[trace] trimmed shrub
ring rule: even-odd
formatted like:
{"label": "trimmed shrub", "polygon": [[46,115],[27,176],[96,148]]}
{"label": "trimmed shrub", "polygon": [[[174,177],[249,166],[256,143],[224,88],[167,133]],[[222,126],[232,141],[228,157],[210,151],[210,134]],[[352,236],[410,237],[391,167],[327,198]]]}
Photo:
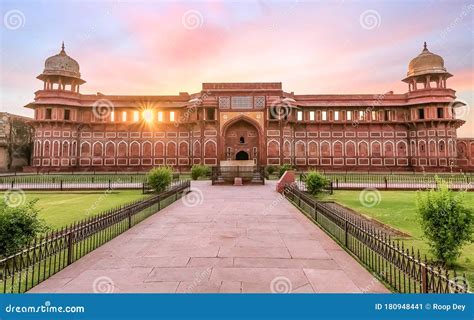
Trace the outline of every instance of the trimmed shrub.
{"label": "trimmed shrub", "polygon": [[306,174],[305,183],[307,190],[310,194],[315,195],[321,192],[327,188],[328,186],[330,181],[324,176],[320,173],[316,171],[311,171]]}
{"label": "trimmed shrub", "polygon": [[38,217],[39,210],[35,206],[36,200],[31,201],[21,205],[15,206],[9,206],[7,202],[2,198],[0,201],[0,257],[15,253],[23,248],[41,233],[47,231],[47,228],[43,220]]}
{"label": "trimmed shrub", "polygon": [[162,192],[171,184],[173,175],[172,169],[169,167],[159,167],[150,170],[147,175],[147,180],[150,186],[158,193]]}
{"label": "trimmed shrub", "polygon": [[281,178],[286,171],[290,170],[294,170],[296,168],[293,165],[289,164],[285,164],[279,167],[279,178]]}
{"label": "trimmed shrub", "polygon": [[418,192],[416,204],[424,235],[428,240],[431,251],[436,259],[445,264],[452,264],[461,254],[462,246],[472,241],[473,227],[473,214],[472,209],[467,208],[464,204],[464,192],[456,192],[449,190],[448,186],[446,182],[436,177],[438,188],[425,192]]}
{"label": "trimmed shrub", "polygon": [[192,180],[197,180],[201,177],[209,176],[211,173],[211,169],[209,166],[203,165],[193,165],[191,171],[191,176]]}
{"label": "trimmed shrub", "polygon": [[269,166],[266,166],[265,170],[266,176],[268,176],[272,175],[277,171],[277,167],[272,165],[267,165]]}

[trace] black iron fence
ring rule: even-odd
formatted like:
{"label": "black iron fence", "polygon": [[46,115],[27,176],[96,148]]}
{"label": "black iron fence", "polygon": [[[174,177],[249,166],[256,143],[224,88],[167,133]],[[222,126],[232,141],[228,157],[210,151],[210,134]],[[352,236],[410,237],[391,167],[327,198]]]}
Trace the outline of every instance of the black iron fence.
{"label": "black iron fence", "polygon": [[[85,190],[124,189],[145,189],[147,182],[147,176],[143,174],[131,175],[121,175],[93,175],[89,176],[79,175],[31,175],[0,177],[0,190],[16,189],[29,190],[53,190],[57,191],[76,190]],[[181,174],[177,173],[173,173],[173,181],[179,180]]]}
{"label": "black iron fence", "polygon": [[444,268],[432,266],[427,261],[425,256],[423,261],[418,250],[415,254],[414,248],[405,248],[403,242],[392,240],[390,236],[362,220],[335,210],[323,202],[317,201],[306,193],[298,189],[297,185],[289,185],[284,190],[284,195],[297,206],[309,217],[319,225],[350,253],[380,278],[392,287],[395,291],[403,293],[468,293],[468,285],[465,275],[459,277],[455,271],[451,272]]}
{"label": "black iron fence", "polygon": [[98,247],[175,201],[190,190],[190,181],[176,181],[166,191],[157,195],[133,202],[85,219],[67,227],[46,234],[36,239],[22,251],[0,260],[0,290],[4,293],[18,293],[25,292]]}
{"label": "black iron fence", "polygon": [[[432,174],[427,175],[417,174],[396,174],[392,175],[372,174],[340,174],[328,173],[323,175],[332,183],[332,188],[336,190],[357,190],[369,188],[375,188],[381,190],[410,190],[429,189],[437,187],[436,176],[447,182],[450,189],[457,190],[474,190],[474,179],[468,174],[464,175],[458,174],[453,175],[449,174],[436,175]],[[300,173],[299,180],[304,183],[306,177],[306,173]]]}

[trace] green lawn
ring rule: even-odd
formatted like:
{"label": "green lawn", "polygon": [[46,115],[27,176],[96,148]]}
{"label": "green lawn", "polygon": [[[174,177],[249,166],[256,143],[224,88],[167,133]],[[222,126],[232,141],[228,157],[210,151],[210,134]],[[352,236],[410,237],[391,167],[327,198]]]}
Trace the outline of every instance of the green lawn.
{"label": "green lawn", "polygon": [[99,213],[105,210],[145,197],[142,193],[142,190],[130,190],[118,191],[116,190],[111,192],[103,191],[51,192],[25,192],[27,200],[38,199],[37,206],[40,210],[40,216],[47,223],[50,228],[54,229],[66,226],[74,222]]}
{"label": "green lawn", "polygon": [[[381,222],[396,228],[412,236],[404,241],[405,245],[412,246],[416,249],[420,249],[420,252],[430,257],[427,244],[423,238],[421,227],[417,217],[415,204],[416,192],[410,191],[380,191],[381,197],[380,203],[370,208],[364,207],[359,200],[360,191],[336,191],[333,195],[325,197],[325,199],[332,199],[345,206],[353,209],[369,217],[376,219]],[[470,283],[474,285],[474,243],[466,245],[463,249],[463,254],[458,259],[455,267],[457,271],[465,272]],[[474,209],[474,192],[467,192],[465,198],[465,204],[469,207]]]}

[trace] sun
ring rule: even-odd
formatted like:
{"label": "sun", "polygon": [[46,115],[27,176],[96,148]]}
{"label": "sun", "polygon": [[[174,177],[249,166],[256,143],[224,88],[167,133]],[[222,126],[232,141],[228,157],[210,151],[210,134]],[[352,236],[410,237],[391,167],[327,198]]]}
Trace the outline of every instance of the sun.
{"label": "sun", "polygon": [[147,123],[152,122],[153,118],[153,114],[151,110],[144,110],[143,113],[143,118]]}

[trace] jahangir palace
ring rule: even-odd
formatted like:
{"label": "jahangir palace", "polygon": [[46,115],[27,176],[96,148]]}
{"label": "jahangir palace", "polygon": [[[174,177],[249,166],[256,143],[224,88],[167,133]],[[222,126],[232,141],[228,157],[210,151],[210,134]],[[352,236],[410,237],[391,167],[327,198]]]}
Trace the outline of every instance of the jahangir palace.
{"label": "jahangir palace", "polygon": [[407,84],[407,92],[400,94],[389,92],[381,94],[300,94],[284,91],[281,83],[203,83],[201,91],[194,93],[182,92],[176,95],[152,95],[148,96],[80,94],[80,86],[85,83],[81,76],[79,63],[65,53],[64,45],[58,54],[46,59],[43,71],[37,78],[43,82],[43,88],[35,93],[35,99],[25,107],[35,110],[33,124],[35,128],[34,155],[30,171],[50,170],[65,171],[109,171],[146,170],[153,166],[168,165],[185,170],[194,164],[218,165],[221,160],[252,160],[258,165],[280,165],[288,162],[302,169],[351,170],[464,171],[474,169],[474,139],[458,139],[456,131],[465,121],[456,118],[455,108],[467,106],[456,102],[455,91],[449,87],[448,80],[452,75],[446,69],[443,58],[429,51],[425,43],[421,53],[409,62],[406,76],[401,80]]}

